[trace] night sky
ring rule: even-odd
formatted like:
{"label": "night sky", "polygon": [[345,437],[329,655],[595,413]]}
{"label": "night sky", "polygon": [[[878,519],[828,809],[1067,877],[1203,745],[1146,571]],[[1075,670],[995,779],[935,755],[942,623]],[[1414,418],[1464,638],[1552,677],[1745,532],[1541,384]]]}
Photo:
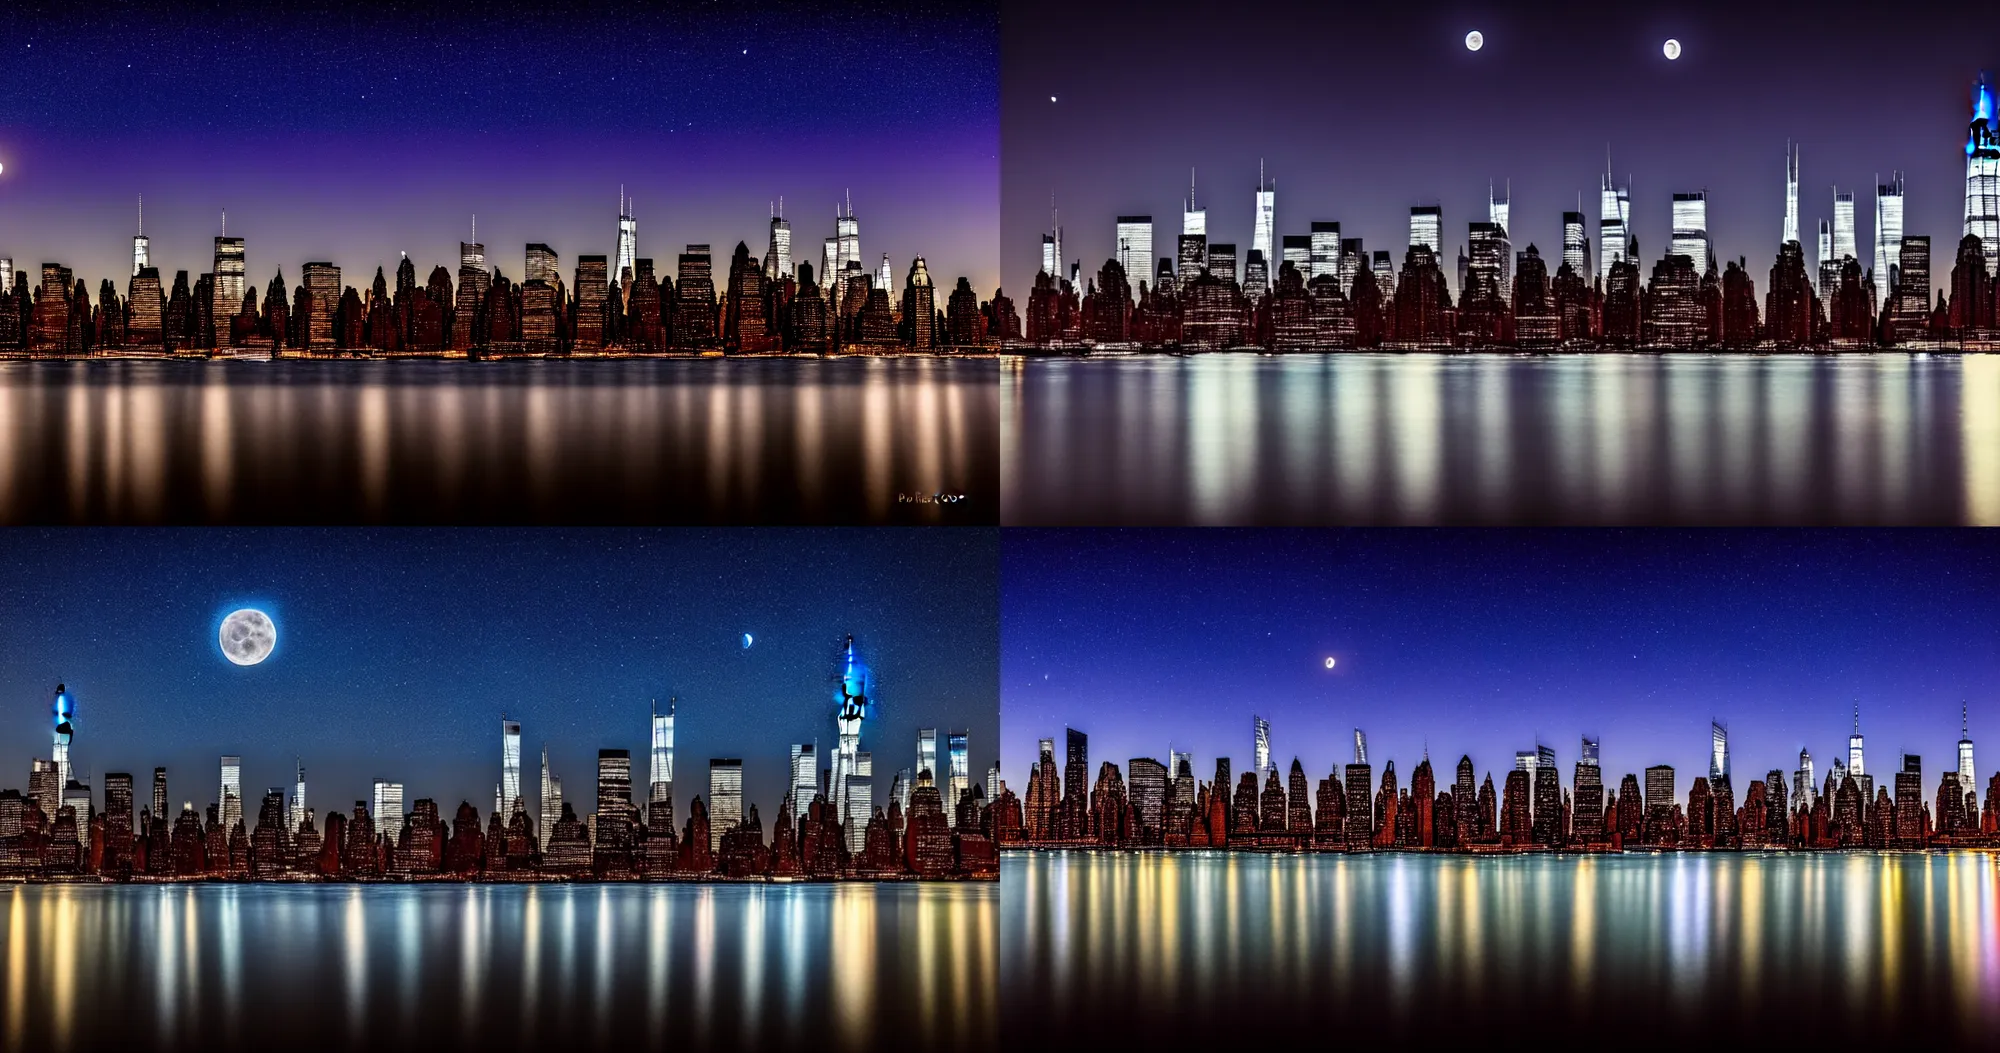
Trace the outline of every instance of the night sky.
{"label": "night sky", "polygon": [[[709,757],[742,757],[746,799],[774,822],[786,781],[789,743],[817,740],[823,757],[835,746],[834,695],[843,635],[851,633],[874,678],[878,704],[862,740],[875,754],[879,801],[899,768],[915,766],[917,728],[967,729],[974,778],[982,783],[997,746],[997,540],[994,531],[950,529],[659,531],[92,531],[10,531],[0,573],[0,785],[26,789],[30,757],[48,757],[51,693],[65,680],[79,706],[72,761],[101,794],[102,772],[132,772],[139,797],[149,802],[152,767],[167,765],[172,801],[216,799],[219,755],[241,754],[247,815],[268,786],[291,786],[295,753],[306,765],[309,804],[321,813],[369,796],[374,776],[404,782],[406,804],[431,796],[447,814],[464,798],[488,814],[499,775],[502,713],[523,725],[523,792],[538,797],[541,745],[581,816],[594,808],[596,750],[629,748],[637,797],[646,782],[650,700],[677,694],[676,809],[681,820],[694,793],[706,798]],[[221,655],[216,635],[223,615],[242,605],[265,609],[277,624],[277,649],[259,666],[235,667]]]}
{"label": "night sky", "polygon": [[918,253],[943,285],[964,274],[988,297],[997,279],[997,29],[991,4],[920,2],[702,4],[530,4],[498,0],[471,5],[411,4],[10,4],[0,8],[0,48],[9,89],[0,128],[0,253],[27,267],[59,260],[96,289],[107,275],[125,292],[139,195],[163,284],[179,269],[209,271],[221,212],[228,209],[228,233],[246,237],[247,273],[260,293],[278,268],[295,287],[304,260],[332,259],[357,289],[408,252],[422,280],[437,263],[457,273],[457,241],[468,238],[474,214],[490,265],[519,280],[527,241],[552,245],[568,280],[579,254],[614,253],[619,185],[635,200],[639,252],[669,276],[686,242],[712,244],[719,284],[739,239],[761,260],[772,200],[783,196],[797,260],[820,270],[821,240],[833,234],[834,208],[851,188],[864,262],[872,270],[888,252],[900,283]]}
{"label": "night sky", "polygon": [[1773,767],[1792,772],[1801,746],[1811,748],[1819,778],[1845,750],[1854,700],[1860,700],[1867,769],[1882,783],[1906,751],[1922,755],[1927,797],[1955,760],[1961,700],[1968,700],[1980,782],[2000,765],[2000,712],[1991,687],[2000,673],[2000,540],[1990,531],[1100,531],[1009,530],[1003,538],[1003,774],[1023,787],[1040,737],[1055,737],[1060,761],[1065,724],[1089,733],[1093,780],[1099,763],[1192,749],[1196,777],[1208,781],[1219,753],[1240,773],[1252,765],[1252,714],[1271,720],[1273,760],[1286,770],[1296,755],[1313,781],[1351,759],[1351,729],[1364,728],[1377,774],[1391,758],[1404,785],[1428,746],[1441,786],[1463,752],[1500,784],[1517,750],[1552,745],[1567,787],[1583,734],[1600,736],[1606,785],[1655,763],[1674,765],[1680,795],[1706,770],[1710,717],[1728,724],[1737,793]]}
{"label": "night sky", "polygon": [[[1152,215],[1155,256],[1172,255],[1192,165],[1213,241],[1234,242],[1247,259],[1260,156],[1276,181],[1276,234],[1306,234],[1311,220],[1341,221],[1344,235],[1403,258],[1410,205],[1442,204],[1447,278],[1456,292],[1455,262],[1470,220],[1485,220],[1487,187],[1512,181],[1511,241],[1517,251],[1535,242],[1552,273],[1560,261],[1561,213],[1583,203],[1595,252],[1598,186],[1608,144],[1619,181],[1631,176],[1633,222],[1646,275],[1667,247],[1671,193],[1706,188],[1717,264],[1745,255],[1761,302],[1782,229],[1785,140],[1800,143],[1800,236],[1812,264],[1818,220],[1831,219],[1833,187],[1855,191],[1857,250],[1872,259],[1874,186],[1893,169],[1907,173],[1905,233],[1932,236],[1935,282],[1944,282],[1962,228],[1965,142],[1972,84],[1982,66],[2000,65],[2000,25],[1960,5],[1922,2],[1875,9],[1783,0],[1671,4],[1466,2],[1341,4],[1280,0],[1254,6],[1121,1],[1082,7],[1056,0],[1005,0],[1002,26],[1003,270],[1009,286],[1030,286],[1053,191],[1064,221],[1066,255],[1092,275],[1112,253],[1118,214]],[[1681,59],[1666,61],[1661,46],[1670,37],[1684,45]],[[1486,42],[1476,54],[1463,41],[1475,28]]]}

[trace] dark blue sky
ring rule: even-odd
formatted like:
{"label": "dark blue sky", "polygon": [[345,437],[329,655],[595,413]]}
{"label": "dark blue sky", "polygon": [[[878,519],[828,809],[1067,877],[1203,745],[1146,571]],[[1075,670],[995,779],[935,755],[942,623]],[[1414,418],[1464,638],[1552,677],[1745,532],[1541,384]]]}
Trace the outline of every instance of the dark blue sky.
{"label": "dark blue sky", "polygon": [[248,273],[260,291],[279,267],[296,286],[302,261],[332,259],[357,288],[407,250],[423,277],[438,262],[453,270],[475,213],[490,264],[519,279],[525,242],[547,242],[559,252],[566,278],[579,254],[614,252],[619,184],[635,199],[639,253],[668,274],[686,242],[707,242],[723,260],[740,239],[762,258],[771,200],[783,195],[798,258],[819,267],[821,239],[833,234],[833,208],[851,188],[867,265],[890,253],[900,280],[917,253],[946,281],[965,274],[988,296],[997,277],[997,21],[991,3],[528,4],[324,3],[10,4],[0,9],[0,50],[10,86],[0,131],[0,254],[31,267],[47,259],[71,265],[96,296],[98,279],[127,277],[139,195],[162,275],[209,270],[221,210],[246,244]]}
{"label": "dark blue sky", "polygon": [[1927,795],[1955,760],[1960,700],[1968,700],[1981,780],[2000,765],[2000,715],[1991,686],[2000,675],[2000,537],[1989,531],[1564,531],[1510,530],[1208,531],[1007,531],[1003,539],[1003,774],[1023,786],[1039,737],[1061,738],[1066,723],[1090,734],[1091,765],[1189,748],[1198,777],[1211,778],[1216,755],[1230,756],[1238,773],[1250,766],[1253,713],[1271,720],[1273,759],[1286,768],[1296,755],[1314,780],[1351,759],[1351,729],[1364,728],[1377,769],[1392,757],[1405,783],[1427,745],[1435,768],[1446,774],[1464,752],[1498,780],[1536,739],[1554,747],[1567,784],[1581,734],[1600,735],[1607,781],[1661,762],[1676,766],[1680,793],[1705,770],[1711,716],[1728,723],[1738,791],[1773,767],[1793,771],[1801,745],[1811,749],[1819,772],[1845,751],[1853,701],[1859,699],[1871,773],[1894,772],[1905,750],[1923,756]]}
{"label": "dark blue sky", "polygon": [[[152,767],[166,764],[173,800],[213,801],[220,754],[241,754],[248,810],[266,787],[291,784],[294,754],[306,764],[309,803],[322,812],[367,797],[375,775],[404,782],[406,802],[433,796],[446,811],[465,798],[487,814],[499,774],[502,713],[523,723],[524,787],[537,794],[540,745],[583,815],[594,801],[596,750],[631,749],[635,786],[645,782],[649,700],[678,694],[676,809],[706,789],[709,757],[743,757],[746,794],[771,822],[783,791],[789,743],[817,739],[824,754],[834,745],[834,678],[843,635],[852,633],[875,678],[879,708],[862,741],[875,754],[879,800],[899,767],[914,767],[918,727],[968,729],[975,779],[993,763],[997,737],[997,538],[994,531],[949,529],[661,531],[447,530],[10,531],[0,569],[0,786],[26,788],[30,757],[49,756],[49,703],[56,682],[66,681],[79,704],[73,762],[86,777],[129,770],[148,799]],[[221,617],[241,605],[265,609],[278,625],[277,650],[256,667],[229,665],[216,642]]]}
{"label": "dark blue sky", "polygon": [[[1745,255],[1761,301],[1781,233],[1785,140],[1801,144],[1801,232],[1810,262],[1819,219],[1831,219],[1833,185],[1855,192],[1859,252],[1873,255],[1873,186],[1893,169],[1907,172],[1906,233],[1932,237],[1934,274],[1945,274],[1961,232],[1970,87],[1981,67],[2000,64],[2000,24],[1938,0],[1870,7],[1798,0],[1690,0],[1675,4],[1495,0],[1354,4],[1275,0],[1249,8],[1171,0],[1120,0],[1081,7],[1058,0],[1005,0],[1002,33],[1003,276],[1011,286],[1031,282],[1053,191],[1064,218],[1066,255],[1092,274],[1112,254],[1118,214],[1152,214],[1155,255],[1171,255],[1192,165],[1213,241],[1234,242],[1247,258],[1260,156],[1277,182],[1277,234],[1306,234],[1312,220],[1341,221],[1344,235],[1403,258],[1410,205],[1443,205],[1448,277],[1470,220],[1485,220],[1488,185],[1512,183],[1511,241],[1560,262],[1561,213],[1582,201],[1595,245],[1597,186],[1608,146],[1619,181],[1631,175],[1633,222],[1646,274],[1667,247],[1671,193],[1706,188],[1717,264]],[[1677,62],[1661,53],[1668,37],[1685,47]],[[1476,28],[1486,41],[1476,54],[1463,41]]]}

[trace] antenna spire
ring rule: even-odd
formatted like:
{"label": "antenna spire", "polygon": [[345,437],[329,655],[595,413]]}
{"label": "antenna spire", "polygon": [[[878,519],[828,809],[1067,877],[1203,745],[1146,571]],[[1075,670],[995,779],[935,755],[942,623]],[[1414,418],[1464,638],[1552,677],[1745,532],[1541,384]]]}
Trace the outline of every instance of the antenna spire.
{"label": "antenna spire", "polygon": [[226,208],[223,208],[221,215],[221,235],[226,236]]}
{"label": "antenna spire", "polygon": [[140,194],[138,200],[138,234],[143,235],[143,194]]}

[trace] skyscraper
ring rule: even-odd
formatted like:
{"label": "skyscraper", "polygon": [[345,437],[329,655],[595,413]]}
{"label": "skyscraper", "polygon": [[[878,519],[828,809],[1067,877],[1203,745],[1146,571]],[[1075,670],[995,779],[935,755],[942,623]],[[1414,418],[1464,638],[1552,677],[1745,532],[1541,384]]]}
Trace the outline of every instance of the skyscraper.
{"label": "skyscraper", "polygon": [[1966,186],[1963,235],[1977,235],[1981,240],[1989,274],[2000,273],[2000,127],[1996,127],[1993,86],[1983,73],[1973,89],[1973,111],[1964,150],[1966,155]]}
{"label": "skyscraper", "polygon": [[1831,244],[1831,257],[1837,263],[1848,258],[1860,259],[1857,252],[1854,222],[1854,204],[1852,192],[1840,192],[1835,188]]}
{"label": "skyscraper", "polygon": [[1819,224],[1817,239],[1817,260],[1818,274],[1817,287],[1822,298],[1830,296],[1838,283],[1839,260],[1833,255],[1831,228],[1827,220],[1822,219]]}
{"label": "skyscraper", "polygon": [[1130,294],[1136,299],[1140,282],[1149,279],[1151,272],[1153,247],[1151,215],[1122,215],[1117,218],[1115,258],[1124,271]]}
{"label": "skyscraper", "polygon": [[162,822],[166,821],[168,802],[167,770],[163,767],[155,767],[152,791],[152,815]]}
{"label": "skyscraper", "polygon": [[1961,711],[1961,738],[1957,744],[1958,772],[1963,787],[1971,787],[1977,784],[1974,782],[1976,770],[1974,764],[1973,743],[1969,736],[1969,714],[1966,704],[1962,700]]}
{"label": "skyscraper", "polygon": [[1622,185],[1615,183],[1611,168],[1610,156],[1607,148],[1607,168],[1601,179],[1600,193],[1599,248],[1599,274],[1609,276],[1613,265],[1629,255],[1630,217],[1629,183]]}
{"label": "skyscraper", "polygon": [[[1309,264],[1305,276],[1309,281],[1322,275],[1338,276],[1340,267],[1341,227],[1339,222],[1313,221],[1310,226],[1309,241]],[[1170,779],[1173,772],[1170,766]]]}
{"label": "skyscraper", "polygon": [[503,738],[501,779],[492,814],[500,816],[504,824],[513,810],[517,805],[526,808],[522,798],[521,771],[521,728],[518,721],[507,720],[503,717]]}
{"label": "skyscraper", "polygon": [[803,815],[818,792],[818,771],[816,743],[805,743],[791,745],[790,794],[795,815]]}
{"label": "skyscraper", "polygon": [[219,798],[222,826],[225,831],[233,830],[242,818],[241,789],[241,756],[224,755],[220,763],[220,789]]}
{"label": "skyscraper", "polygon": [[1205,209],[1197,207],[1195,193],[1195,170],[1190,168],[1190,192],[1184,207],[1182,235],[1191,235],[1206,236]]}
{"label": "skyscraper", "polygon": [[[143,196],[139,200],[137,229],[133,241],[133,264],[132,277],[137,277],[141,271],[150,265],[149,239],[143,232]],[[0,291],[11,288],[11,276],[0,277]]]}
{"label": "skyscraper", "polygon": [[737,758],[716,758],[709,761],[710,777],[708,810],[710,825],[711,851],[718,851],[723,834],[742,822],[744,814],[742,795],[742,760]]}
{"label": "skyscraper", "polygon": [[[288,833],[295,833],[306,815],[306,786],[302,760],[295,757],[295,786],[290,809],[287,815]],[[165,803],[164,769],[156,769],[156,788],[155,795],[159,803],[160,810],[156,810],[155,815],[163,815]]]}
{"label": "skyscraper", "polygon": [[1730,774],[1730,765],[1726,727],[1718,721],[1711,720],[1711,750],[1708,775],[1711,785],[1728,778]]}
{"label": "skyscraper", "polygon": [[1409,232],[1409,248],[1425,246],[1435,255],[1441,256],[1441,206],[1415,206],[1410,209]]}
{"label": "skyscraper", "polygon": [[1194,174],[1191,168],[1190,179],[1190,194],[1184,206],[1182,232],[1178,243],[1177,266],[1183,288],[1208,266],[1205,210],[1196,206],[1194,194]]}
{"label": "skyscraper", "polygon": [[[836,232],[838,252],[836,274],[844,273],[850,264],[861,267],[861,257],[858,238],[858,222],[853,213],[850,196],[846,202],[845,213],[836,217]],[[1060,234],[1058,230],[1057,237],[1058,259],[1060,262]]]}
{"label": "skyscraper", "polygon": [[59,805],[60,794],[73,778],[69,748],[74,734],[75,702],[64,684],[59,683],[52,703],[53,725],[52,757],[55,775],[56,803],[44,803],[45,812],[52,820]]}
{"label": "skyscraper", "polygon": [[1780,246],[1799,240],[1798,185],[1798,153],[1796,144],[1787,141],[1786,153],[1785,207]]}
{"label": "skyscraper", "polygon": [[1569,266],[1577,277],[1587,282],[1590,278],[1589,263],[1589,249],[1584,214],[1580,211],[1564,211],[1563,216],[1563,241],[1562,264]]}
{"label": "skyscraper", "polygon": [[1260,788],[1265,781],[1272,766],[1270,756],[1270,726],[1267,720],[1253,715],[1253,769]]}
{"label": "skyscraper", "polygon": [[600,749],[597,755],[596,848],[614,853],[630,845],[628,834],[633,813],[631,793],[631,766],[628,749]]}
{"label": "skyscraper", "polygon": [[[1251,252],[1260,254],[1268,266],[1274,258],[1275,187],[1266,185],[1263,160],[1260,159],[1259,183],[1255,195],[1255,211]],[[1259,288],[1258,293],[1265,291]]]}
{"label": "skyscraper", "polygon": [[1873,267],[1873,280],[1877,304],[1887,305],[1894,290],[1903,239],[1904,186],[1901,174],[1892,172],[1889,182],[1877,184],[1875,224],[1875,253]]}
{"label": "skyscraper", "polygon": [[769,243],[765,263],[766,275],[773,280],[780,280],[792,274],[791,243],[791,233],[789,222],[782,216],[782,200],[781,198],[770,220]]}
{"label": "skyscraper", "polygon": [[1353,731],[1354,749],[1354,763],[1360,765],[1368,765],[1367,746],[1364,732],[1357,727]]}
{"label": "skyscraper", "polygon": [[1489,181],[1489,222],[1497,226],[1502,247],[1499,271],[1500,286],[1503,297],[1511,297],[1513,254],[1511,250],[1511,228],[1510,224],[1511,206],[1511,182],[1501,196],[1495,197],[1493,184]]}
{"label": "skyscraper", "polygon": [[1859,778],[1864,772],[1864,740],[1859,725],[1859,705],[1857,699],[1854,708],[1853,728],[1849,739],[1848,758],[1848,771]]}
{"label": "skyscraper", "polygon": [[537,819],[538,835],[546,846],[546,838],[560,818],[562,802],[561,780],[550,772],[547,748],[545,744],[541,752],[541,779],[540,810]]}
{"label": "skyscraper", "polygon": [[918,731],[918,745],[917,770],[919,774],[928,770],[935,781],[941,770],[938,764],[937,733],[936,728],[925,728]]}
{"label": "skyscraper", "polygon": [[1810,807],[1818,795],[1818,786],[1815,778],[1814,765],[1809,750],[1802,748],[1799,755],[1799,765],[1794,774],[1793,798],[1795,807]]}
{"label": "skyscraper", "polygon": [[658,712],[656,700],[651,717],[651,741],[649,802],[663,802],[671,799],[673,778],[673,757],[677,698],[670,696],[669,707],[665,713]]}
{"label": "skyscraper", "polygon": [[404,819],[403,784],[378,778],[373,781],[372,805],[371,812],[377,833],[393,836],[400,832]]}
{"label": "skyscraper", "polygon": [[1709,258],[1709,245],[1706,221],[1706,190],[1688,193],[1674,193],[1672,199],[1672,231],[1669,254],[1687,256],[1693,263],[1697,275],[1704,270]]}
{"label": "skyscraper", "polygon": [[969,771],[968,738],[967,732],[955,731],[948,734],[949,796],[947,811],[955,823],[956,809],[962,798],[970,790]]}
{"label": "skyscraper", "polygon": [[861,851],[872,800],[869,780],[872,775],[872,757],[865,766],[860,742],[869,703],[866,667],[856,658],[853,637],[846,638],[842,676],[836,695],[837,748],[833,769],[835,815],[845,828],[850,849]]}
{"label": "skyscraper", "polygon": [[245,252],[244,239],[240,237],[217,236],[214,240],[212,303],[213,316],[216,320],[217,342],[220,346],[229,344],[229,327],[223,320],[238,314],[243,308],[245,285]]}
{"label": "skyscraper", "polygon": [[620,191],[620,207],[617,225],[616,249],[609,278],[620,282],[622,290],[630,282],[626,275],[636,273],[636,219],[631,215],[632,209],[621,184]]}
{"label": "skyscraper", "polygon": [[548,245],[541,243],[530,243],[525,246],[524,282],[542,281],[552,287],[560,282],[559,255]]}

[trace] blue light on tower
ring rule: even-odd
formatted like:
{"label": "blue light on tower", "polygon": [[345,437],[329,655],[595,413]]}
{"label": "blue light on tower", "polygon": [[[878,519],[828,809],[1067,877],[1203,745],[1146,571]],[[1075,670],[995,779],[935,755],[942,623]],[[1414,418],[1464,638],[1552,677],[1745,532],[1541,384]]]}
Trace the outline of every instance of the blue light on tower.
{"label": "blue light on tower", "polygon": [[68,745],[73,737],[73,727],[75,708],[74,701],[62,683],[57,687],[53,705],[55,742],[60,745]]}

